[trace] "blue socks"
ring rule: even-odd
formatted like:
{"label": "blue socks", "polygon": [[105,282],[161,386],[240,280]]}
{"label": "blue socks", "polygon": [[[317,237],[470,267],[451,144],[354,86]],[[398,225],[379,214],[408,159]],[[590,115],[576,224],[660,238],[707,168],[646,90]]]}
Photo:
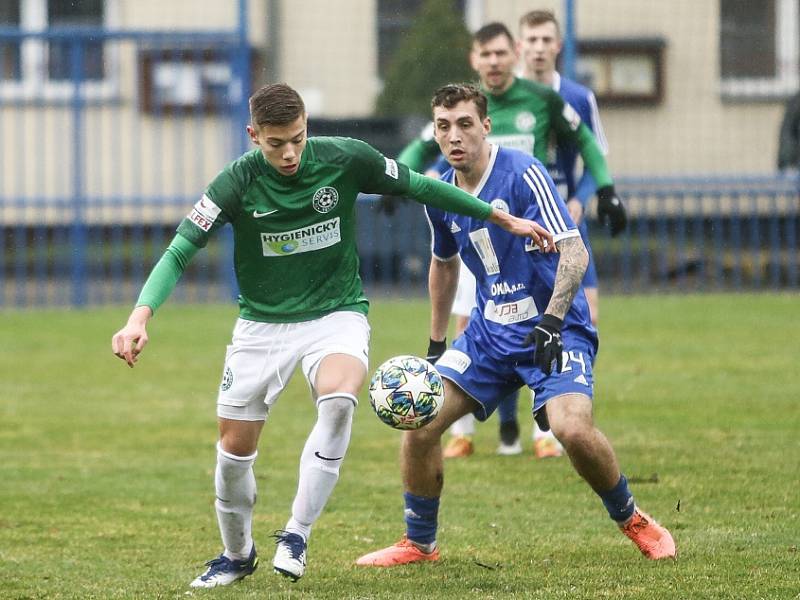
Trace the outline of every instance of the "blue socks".
{"label": "blue socks", "polygon": [[439,497],[429,498],[416,496],[407,492],[404,493],[405,507],[404,513],[407,529],[407,535],[408,539],[420,544],[432,544],[436,539],[438,517]]}
{"label": "blue socks", "polygon": [[633,515],[634,511],[634,499],[628,487],[627,480],[624,475],[621,475],[619,480],[615,487],[605,492],[598,493],[611,518],[620,523],[625,521]]}

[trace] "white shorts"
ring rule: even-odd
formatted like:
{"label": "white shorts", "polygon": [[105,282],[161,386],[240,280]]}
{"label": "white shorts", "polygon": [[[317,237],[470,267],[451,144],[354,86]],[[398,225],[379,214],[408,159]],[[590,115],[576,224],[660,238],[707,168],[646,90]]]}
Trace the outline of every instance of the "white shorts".
{"label": "white shorts", "polygon": [[476,307],[476,279],[468,267],[462,263],[460,267],[458,285],[452,309],[452,314],[467,317],[471,315],[472,309]]}
{"label": "white shorts", "polygon": [[217,402],[217,413],[219,417],[236,420],[255,421],[265,420],[270,409],[286,386],[299,362],[312,393],[316,397],[313,386],[318,366],[324,357],[331,354],[347,354],[356,357],[368,368],[368,355],[370,328],[365,314],[349,311],[337,311],[315,320],[293,323],[263,323],[238,318],[234,328],[232,342],[228,347]]}

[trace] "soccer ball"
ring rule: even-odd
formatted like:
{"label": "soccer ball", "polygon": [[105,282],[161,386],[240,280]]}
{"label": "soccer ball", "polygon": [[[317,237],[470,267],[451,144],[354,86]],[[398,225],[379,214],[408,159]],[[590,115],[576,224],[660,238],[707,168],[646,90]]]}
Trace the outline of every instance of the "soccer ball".
{"label": "soccer ball", "polygon": [[396,429],[405,430],[419,429],[433,420],[439,412],[444,402],[444,386],[441,377],[432,364],[421,358],[409,355],[392,357],[377,368],[371,379],[369,389],[370,402],[378,417],[386,424]]}

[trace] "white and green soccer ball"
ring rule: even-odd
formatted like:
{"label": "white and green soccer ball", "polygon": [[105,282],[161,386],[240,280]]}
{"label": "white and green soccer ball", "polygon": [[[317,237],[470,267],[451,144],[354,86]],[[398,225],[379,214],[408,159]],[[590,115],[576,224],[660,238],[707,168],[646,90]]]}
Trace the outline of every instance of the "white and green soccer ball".
{"label": "white and green soccer ball", "polygon": [[378,417],[386,424],[396,429],[405,430],[419,429],[429,423],[436,417],[444,403],[444,385],[441,377],[432,364],[421,358],[409,355],[392,357],[377,368],[371,379],[369,389],[370,402]]}

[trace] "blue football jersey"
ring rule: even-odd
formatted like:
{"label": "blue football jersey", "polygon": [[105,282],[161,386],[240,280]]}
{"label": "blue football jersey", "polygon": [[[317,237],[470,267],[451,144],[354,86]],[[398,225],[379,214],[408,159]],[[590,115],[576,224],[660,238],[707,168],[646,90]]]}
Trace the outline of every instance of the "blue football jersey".
{"label": "blue football jersey", "polygon": [[[562,197],[567,199],[577,197],[585,205],[594,193],[596,185],[589,171],[585,168],[579,182],[577,170],[577,159],[580,154],[579,148],[574,145],[559,144],[556,149],[554,164],[548,165],[548,169]],[[592,131],[600,148],[606,155],[608,151],[608,146],[601,124],[595,96],[590,89],[567,78],[561,77],[556,71],[554,75],[553,88],[560,94],[564,101],[573,107],[583,121]]]}
{"label": "blue football jersey", "polygon": [[[432,254],[439,260],[449,260],[457,255],[476,277],[476,306],[469,324],[470,333],[489,354],[499,358],[530,358],[531,349],[523,343],[547,307],[552,295],[559,255],[555,253],[543,254],[531,240],[513,235],[489,222],[425,206],[432,233]],[[553,234],[555,241],[580,235],[542,162],[520,151],[492,145],[489,165],[480,183],[473,194],[496,208],[537,222]],[[586,298],[581,287],[565,318],[563,332],[587,337],[593,345],[597,344],[596,330],[591,324]],[[442,176],[442,180],[455,184],[455,173],[451,167]]]}

